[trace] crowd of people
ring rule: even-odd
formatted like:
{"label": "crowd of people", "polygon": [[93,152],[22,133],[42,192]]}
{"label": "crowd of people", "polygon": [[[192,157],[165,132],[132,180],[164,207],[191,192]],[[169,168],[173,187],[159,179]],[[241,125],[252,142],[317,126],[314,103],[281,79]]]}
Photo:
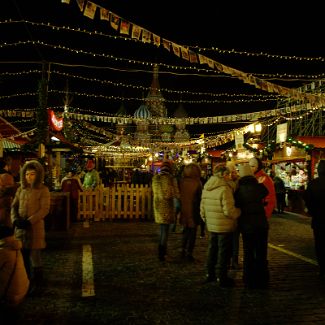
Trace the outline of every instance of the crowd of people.
{"label": "crowd of people", "polygon": [[[231,162],[218,164],[215,168],[213,174],[209,179],[202,181],[201,173],[199,165],[192,163],[184,167],[180,178],[176,179],[171,162],[164,162],[160,172],[153,177],[153,203],[155,220],[159,225],[160,229],[159,252],[159,259],[165,262],[167,251],[167,244],[169,227],[177,222],[177,209],[179,209],[179,220],[183,230],[183,234],[180,257],[185,258],[189,261],[194,261],[194,252],[197,229],[203,224],[209,235],[209,241],[206,265],[206,277],[205,282],[218,282],[221,287],[234,287],[234,280],[227,275],[230,268],[237,269],[241,268],[238,258],[240,238],[242,238],[243,250],[243,282],[247,288],[267,288],[270,277],[268,263],[268,244],[269,220],[276,208],[279,214],[284,213],[285,201],[284,197],[285,189],[278,176],[274,177],[267,174],[263,167],[263,163],[261,159],[254,157],[247,163],[240,164],[238,168]],[[325,195],[325,161],[321,160],[318,166],[318,177],[310,182],[305,193],[305,199],[309,214],[312,218],[312,225],[315,241],[315,250],[320,270],[320,276],[325,278],[325,247],[324,242],[325,220],[322,216],[323,208],[321,197]],[[165,173],[169,174],[167,184],[172,184],[173,192],[168,185],[161,186],[161,179]],[[165,246],[161,255],[161,245]]]}
{"label": "crowd of people", "polygon": [[[269,220],[276,207],[279,213],[283,212],[284,204],[279,194],[283,194],[283,190],[278,180],[269,176],[264,170],[262,160],[254,157],[247,163],[242,163],[237,167],[231,162],[217,164],[211,176],[206,179],[202,179],[202,170],[198,164],[192,163],[183,166],[180,174],[176,177],[174,164],[170,161],[164,161],[151,181],[153,197],[153,210],[155,221],[159,226],[157,254],[160,262],[168,261],[168,240],[170,230],[178,221],[182,228],[180,258],[187,262],[195,262],[195,248],[198,228],[202,237],[208,232],[209,241],[207,254],[205,283],[216,282],[222,287],[231,287],[236,284],[229,274],[230,268],[236,269],[240,268],[238,256],[241,237],[243,248],[243,282],[247,288],[267,288],[269,282],[268,249]],[[42,286],[43,279],[42,250],[46,247],[44,219],[50,212],[50,190],[44,183],[44,168],[38,160],[27,161],[21,169],[19,186],[14,180],[10,172],[10,164],[3,158],[0,162],[0,307],[5,306],[14,307],[20,304],[28,294],[32,294]],[[318,261],[320,277],[325,279],[325,246],[324,239],[325,223],[322,199],[325,194],[325,160],[321,160],[318,165],[318,177],[309,182],[304,197],[312,223],[316,256]],[[95,188],[98,184],[98,175],[93,161],[88,161],[86,174],[82,183],[72,168],[61,182],[62,190],[70,192],[72,212],[71,217],[75,222],[77,213],[78,192]]]}

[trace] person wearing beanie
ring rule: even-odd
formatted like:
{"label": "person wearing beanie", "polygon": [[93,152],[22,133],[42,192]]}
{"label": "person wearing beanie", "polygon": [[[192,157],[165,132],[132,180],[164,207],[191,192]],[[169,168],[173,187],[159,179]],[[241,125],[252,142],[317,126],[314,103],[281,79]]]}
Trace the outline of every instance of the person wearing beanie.
{"label": "person wearing beanie", "polygon": [[268,195],[265,197],[264,204],[264,208],[266,213],[266,217],[269,218],[271,217],[276,205],[276,195],[275,190],[274,183],[271,177],[265,173],[261,159],[254,157],[249,160],[249,167],[250,165],[252,171],[257,179],[259,183],[261,183],[266,187],[268,191]]}
{"label": "person wearing beanie", "polygon": [[325,160],[320,160],[317,167],[318,177],[311,180],[308,184],[305,192],[304,193],[304,199],[305,203],[308,213],[311,217],[311,226],[313,231],[314,241],[315,254],[317,259],[319,270],[319,276],[325,281],[325,200],[324,202],[325,194]]}
{"label": "person wearing beanie", "polygon": [[44,218],[50,213],[50,193],[48,188],[44,183],[44,178],[45,172],[41,163],[36,160],[30,160],[25,163],[21,170],[21,177],[20,181],[21,185],[17,190],[11,206],[11,218],[15,231],[16,238],[22,241],[22,250],[25,266],[29,279],[32,281],[31,290],[39,289],[43,281],[43,268],[41,256],[41,251],[46,247],[45,234],[45,227]]}
{"label": "person wearing beanie", "polygon": [[158,255],[159,260],[163,263],[166,259],[168,242],[169,231],[170,225],[175,224],[176,207],[175,202],[179,202],[180,196],[177,180],[173,174],[172,165],[169,161],[164,161],[161,166],[160,172],[154,175],[152,179],[153,205],[153,210],[155,221],[159,226]]}
{"label": "person wearing beanie", "polygon": [[200,212],[201,218],[205,221],[207,229],[210,233],[209,240],[208,256],[206,265],[207,269],[207,275],[206,282],[218,281],[221,287],[230,287],[234,286],[234,280],[228,276],[228,262],[231,254],[233,233],[237,226],[237,219],[240,214],[240,210],[235,207],[233,192],[232,188],[228,181],[230,177],[230,171],[225,164],[220,164],[215,167],[213,175],[208,180],[205,184],[203,190],[200,205]]}
{"label": "person wearing beanie", "polygon": [[24,299],[28,292],[29,285],[29,281],[24,264],[22,253],[21,254],[22,243],[14,237],[14,229],[2,224],[0,226],[0,305],[12,307],[18,306]]}
{"label": "person wearing beanie", "polygon": [[269,280],[269,276],[267,256],[268,231],[269,227],[264,206],[265,199],[268,194],[267,188],[257,180],[248,164],[240,164],[239,171],[240,178],[238,182],[238,187],[234,194],[235,198],[236,207],[240,208],[241,214],[238,220],[238,229],[242,235],[244,256],[243,277],[243,282],[247,288],[265,288],[268,284]]}

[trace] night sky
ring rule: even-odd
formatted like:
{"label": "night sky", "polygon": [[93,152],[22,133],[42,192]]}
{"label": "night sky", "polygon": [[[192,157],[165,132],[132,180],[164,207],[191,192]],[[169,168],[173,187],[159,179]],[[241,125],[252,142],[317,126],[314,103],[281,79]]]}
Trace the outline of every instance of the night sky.
{"label": "night sky", "polygon": [[[0,86],[0,110],[17,109],[34,110],[38,103],[36,92],[41,75],[42,62],[51,62],[50,69],[48,106],[59,112],[63,112],[64,92],[68,88],[71,93],[70,105],[74,111],[86,114],[115,114],[123,104],[128,115],[133,115],[134,111],[142,104],[152,80],[152,63],[159,63],[159,81],[170,118],[183,100],[182,104],[189,117],[213,116],[274,109],[283,97],[256,88],[238,79],[210,68],[206,65],[191,63],[164,49],[162,45],[158,47],[153,44],[132,41],[130,36],[121,34],[113,29],[108,21],[101,21],[97,10],[94,19],[86,18],[79,9],[76,0],[70,0],[70,4],[65,4],[58,0],[45,1],[3,0],[0,18],[1,45]],[[324,78],[325,64],[324,28],[320,8],[306,4],[299,6],[295,3],[273,2],[263,2],[259,5],[234,1],[221,2],[201,1],[194,3],[186,1],[115,1],[93,0],[96,5],[109,10],[133,25],[137,25],[165,39],[187,47],[220,63],[288,88],[301,86]],[[49,27],[20,22],[3,23],[7,19],[49,24]],[[85,30],[86,33],[52,28],[54,26]],[[21,121],[15,125],[25,131],[30,126]],[[219,127],[215,125],[206,131],[212,133],[228,126]],[[17,42],[29,42],[24,45]]]}

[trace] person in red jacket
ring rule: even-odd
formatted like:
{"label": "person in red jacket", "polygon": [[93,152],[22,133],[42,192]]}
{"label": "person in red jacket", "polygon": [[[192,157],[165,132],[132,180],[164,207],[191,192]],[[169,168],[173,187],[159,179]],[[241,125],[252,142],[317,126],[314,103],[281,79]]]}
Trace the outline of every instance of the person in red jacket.
{"label": "person in red jacket", "polygon": [[266,187],[268,191],[268,195],[265,197],[264,202],[264,207],[266,215],[268,219],[270,218],[276,205],[276,195],[275,190],[274,183],[271,177],[264,172],[263,167],[262,161],[258,158],[253,157],[249,160],[249,164],[253,172],[259,183],[261,183]]}

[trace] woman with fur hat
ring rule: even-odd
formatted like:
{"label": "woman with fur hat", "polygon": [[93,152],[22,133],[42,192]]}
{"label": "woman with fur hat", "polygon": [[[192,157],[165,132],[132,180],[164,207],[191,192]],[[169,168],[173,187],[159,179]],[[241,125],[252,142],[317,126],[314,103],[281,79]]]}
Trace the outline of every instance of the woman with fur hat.
{"label": "woman with fur hat", "polygon": [[200,207],[200,213],[202,218],[206,223],[207,229],[210,234],[207,263],[207,277],[206,282],[210,282],[218,280],[221,287],[230,287],[234,285],[234,280],[228,276],[228,260],[231,253],[233,233],[237,226],[237,219],[240,215],[240,211],[235,205],[233,194],[233,189],[228,181],[230,177],[230,170],[224,165],[217,165],[213,174],[205,184],[203,189]]}
{"label": "woman with fur hat", "polygon": [[[16,238],[22,241],[23,248],[22,251],[26,269],[29,279],[33,280],[33,285],[37,286],[41,284],[43,274],[41,256],[41,250],[46,247],[44,218],[49,214],[50,208],[50,193],[48,187],[44,185],[44,168],[37,160],[32,160],[26,162],[22,168],[21,173],[21,185],[17,190],[11,208],[11,219],[15,228],[15,234]],[[34,271],[31,272],[31,265]],[[33,272],[33,279],[31,275]]]}
{"label": "woman with fur hat", "polygon": [[264,207],[264,200],[268,193],[267,188],[255,178],[249,164],[241,164],[239,167],[239,174],[240,178],[238,182],[238,187],[235,193],[235,198],[236,206],[241,209],[241,214],[238,220],[238,228],[242,235],[244,256],[243,276],[243,280],[247,288],[263,288],[268,285],[269,277],[267,254],[268,232],[269,226]]}
{"label": "woman with fur hat", "polygon": [[159,226],[160,233],[159,236],[158,253],[158,257],[160,261],[164,261],[167,254],[167,246],[169,233],[169,229],[170,225],[175,223],[175,218],[176,208],[174,203],[174,199],[179,199],[180,197],[178,185],[176,177],[173,175],[172,164],[168,161],[164,161],[161,166],[159,173],[154,175],[152,179],[153,203],[153,209],[155,221]]}
{"label": "woman with fur hat", "polygon": [[0,305],[3,306],[16,307],[22,302],[28,292],[29,284],[29,280],[25,268],[23,258],[21,253],[22,243],[14,237],[14,232],[13,228],[1,224],[0,227]]}
{"label": "woman with fur hat", "polygon": [[305,202],[308,212],[312,219],[311,224],[313,231],[315,252],[319,268],[319,276],[325,280],[325,205],[324,201],[325,195],[325,160],[320,160],[317,167],[318,177],[312,180],[308,183],[307,188],[304,194],[304,198]]}

